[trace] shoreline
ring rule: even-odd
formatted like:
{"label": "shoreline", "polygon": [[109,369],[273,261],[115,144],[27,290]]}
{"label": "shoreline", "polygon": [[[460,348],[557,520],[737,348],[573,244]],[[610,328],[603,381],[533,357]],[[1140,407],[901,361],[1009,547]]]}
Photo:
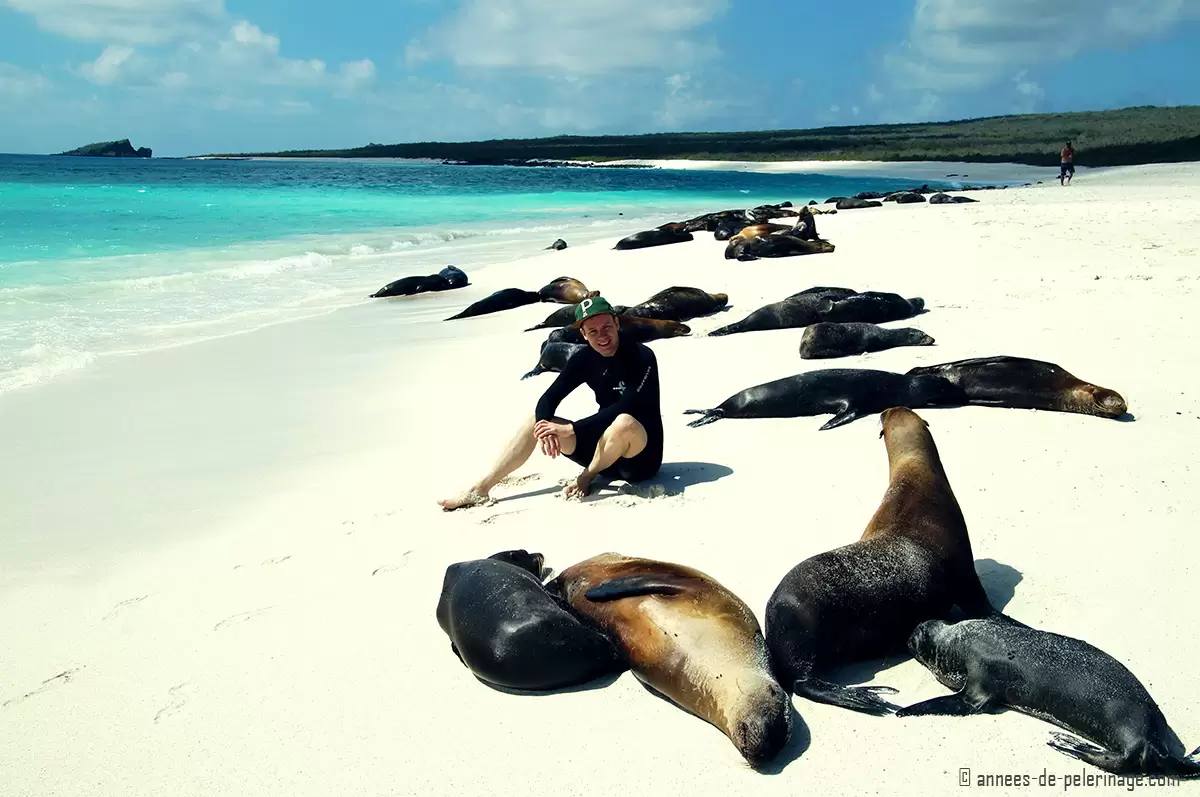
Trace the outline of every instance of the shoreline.
{"label": "shoreline", "polygon": [[[833,366],[895,370],[991,353],[1036,357],[1123,393],[1136,419],[1128,424],[1071,414],[975,407],[917,411],[927,421],[966,521],[984,586],[1004,611],[1031,625],[1085,639],[1124,662],[1146,685],[1189,751],[1200,741],[1200,716],[1186,674],[1200,647],[1179,614],[1200,598],[1190,551],[1200,496],[1191,453],[1200,429],[1200,375],[1183,368],[1196,290],[1194,218],[1200,207],[1200,165],[1123,168],[1074,182],[984,193],[971,205],[889,205],[816,218],[834,253],[745,263],[722,260],[723,243],[702,232],[688,243],[624,252],[608,249],[618,235],[479,269],[468,289],[353,305],[326,316],[134,358],[119,358],[1,401],[0,430],[8,446],[0,487],[9,522],[0,633],[19,642],[0,676],[0,751],[13,794],[323,797],[333,794],[501,794],[511,789],[513,760],[532,761],[566,791],[644,794],[683,789],[703,797],[782,797],[817,787],[830,794],[897,793],[918,782],[928,794],[958,794],[957,769],[983,773],[1099,772],[1045,747],[1052,725],[1011,712],[962,719],[869,717],[792,698],[803,725],[777,776],[751,772],[719,731],[648,693],[631,674],[568,693],[532,697],[488,689],[458,662],[432,615],[446,565],[515,547],[542,552],[555,571],[607,549],[679,562],[708,572],[741,597],[759,618],[776,583],[799,560],[857,538],[884,494],[888,467],[875,416],[822,433],[823,418],[732,420],[690,430],[683,409],[714,406],[736,390],[789,374]],[[547,332],[521,332],[556,308],[542,303],[452,323],[440,320],[498,288],[543,283],[572,275],[616,303],[633,304],[672,284],[730,294],[729,310],[689,322],[693,336],[649,343],[660,363],[666,448],[663,471],[645,487],[610,486],[581,504],[558,499],[559,484],[579,469],[536,454],[484,507],[443,514],[433,502],[474,478],[554,375],[522,380]],[[706,338],[704,333],[814,284],[923,296],[928,313],[888,325],[926,330],[938,343],[830,361],[799,360],[800,329]],[[843,672],[845,682],[894,686],[903,705],[947,692],[919,663],[899,656]],[[561,406],[573,418],[595,406],[583,388]],[[1136,213],[1138,224],[1116,231],[1111,220]],[[580,726],[621,728],[580,739]]]}

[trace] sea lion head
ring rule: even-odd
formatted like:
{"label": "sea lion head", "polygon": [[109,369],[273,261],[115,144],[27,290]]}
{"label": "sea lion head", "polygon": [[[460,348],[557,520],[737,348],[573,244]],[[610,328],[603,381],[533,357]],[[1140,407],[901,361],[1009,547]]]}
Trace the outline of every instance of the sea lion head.
{"label": "sea lion head", "polygon": [[1127,404],[1124,398],[1117,392],[1106,388],[1090,384],[1086,384],[1075,389],[1072,393],[1072,404],[1075,410],[1081,413],[1113,418],[1120,417],[1127,412]]}
{"label": "sea lion head", "polygon": [[937,658],[939,637],[947,625],[942,619],[931,619],[918,624],[911,633],[907,641],[908,650],[919,662],[925,665],[932,665]]}
{"label": "sea lion head", "polygon": [[543,572],[544,556],[540,553],[531,553],[523,549],[516,549],[496,553],[488,557],[488,559],[507,563],[529,572],[540,580]]}
{"label": "sea lion head", "polygon": [[922,313],[925,309],[925,302],[923,298],[919,297],[912,297],[907,300],[915,313]]}
{"label": "sea lion head", "polygon": [[791,733],[791,709],[790,694],[771,677],[759,687],[748,691],[744,709],[729,730],[729,736],[736,748],[751,767],[758,768],[777,757],[789,740]]}
{"label": "sea lion head", "polygon": [[906,328],[902,330],[904,334],[903,339],[906,344],[916,346],[929,346],[935,344],[935,339],[919,329],[913,328]]}

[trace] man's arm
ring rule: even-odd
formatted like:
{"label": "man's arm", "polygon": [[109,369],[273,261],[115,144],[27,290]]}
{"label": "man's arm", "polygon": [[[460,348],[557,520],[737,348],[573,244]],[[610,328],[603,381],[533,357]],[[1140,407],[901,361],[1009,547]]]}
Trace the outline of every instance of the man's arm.
{"label": "man's arm", "polygon": [[573,426],[577,434],[592,432],[597,436],[610,426],[619,414],[628,413],[638,402],[639,398],[650,389],[652,384],[657,378],[657,366],[656,357],[649,348],[643,346],[634,384],[628,386],[618,401],[611,405],[603,408],[594,414],[574,422]]}
{"label": "man's arm", "polygon": [[566,365],[554,381],[538,400],[535,410],[535,421],[541,421],[548,420],[554,416],[560,403],[576,388],[584,382],[584,374],[580,365],[584,358],[576,356],[569,359]]}

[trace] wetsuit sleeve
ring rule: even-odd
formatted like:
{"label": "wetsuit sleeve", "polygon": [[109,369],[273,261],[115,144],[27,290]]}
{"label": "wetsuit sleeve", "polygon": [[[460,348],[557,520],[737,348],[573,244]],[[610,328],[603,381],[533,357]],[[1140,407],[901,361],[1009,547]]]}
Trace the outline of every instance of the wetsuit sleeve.
{"label": "wetsuit sleeve", "polygon": [[584,371],[580,366],[586,358],[577,356],[569,359],[567,364],[554,381],[538,400],[535,411],[535,417],[537,421],[548,420],[555,415],[559,405],[573,390],[584,382]]}
{"label": "wetsuit sleeve", "polygon": [[594,414],[574,422],[573,427],[577,435],[591,435],[592,439],[597,439],[613,422],[622,413],[634,415],[633,409],[657,389],[657,359],[649,348],[642,346],[634,384],[628,387],[617,402],[601,409]]}

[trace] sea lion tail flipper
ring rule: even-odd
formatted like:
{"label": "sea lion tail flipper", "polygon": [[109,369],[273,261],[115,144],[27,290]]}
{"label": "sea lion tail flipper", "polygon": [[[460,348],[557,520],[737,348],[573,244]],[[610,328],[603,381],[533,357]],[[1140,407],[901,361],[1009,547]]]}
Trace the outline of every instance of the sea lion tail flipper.
{"label": "sea lion tail flipper", "polygon": [[726,416],[724,411],[719,409],[713,409],[699,410],[693,409],[689,410],[685,410],[683,414],[699,414],[704,416],[687,424],[690,428],[695,428],[715,422]]}
{"label": "sea lion tail flipper", "polygon": [[859,687],[849,687],[810,677],[793,682],[793,692],[812,701],[840,707],[859,712],[880,716],[894,713],[901,708],[875,695],[876,692],[894,694],[898,690],[885,686]]}
{"label": "sea lion tail flipper", "polygon": [[859,417],[859,412],[853,408],[848,407],[840,412],[820,427],[821,431],[829,430],[849,423],[855,420]]}
{"label": "sea lion tail flipper", "polygon": [[676,595],[684,590],[683,580],[665,576],[640,575],[614,579],[592,588],[585,593],[585,597],[591,602],[602,602],[646,595]]}
{"label": "sea lion tail flipper", "polygon": [[965,699],[961,693],[940,696],[922,701],[903,708],[896,712],[896,717],[927,716],[966,716],[981,713],[983,705],[973,705]]}
{"label": "sea lion tail flipper", "polygon": [[522,375],[521,380],[524,380],[537,375],[542,372],[541,366],[539,365],[532,370]]}
{"label": "sea lion tail flipper", "polygon": [[1123,761],[1121,756],[1065,733],[1051,732],[1051,740],[1047,742],[1048,746],[1060,752],[1088,763],[1104,771],[1112,773],[1120,773]]}

